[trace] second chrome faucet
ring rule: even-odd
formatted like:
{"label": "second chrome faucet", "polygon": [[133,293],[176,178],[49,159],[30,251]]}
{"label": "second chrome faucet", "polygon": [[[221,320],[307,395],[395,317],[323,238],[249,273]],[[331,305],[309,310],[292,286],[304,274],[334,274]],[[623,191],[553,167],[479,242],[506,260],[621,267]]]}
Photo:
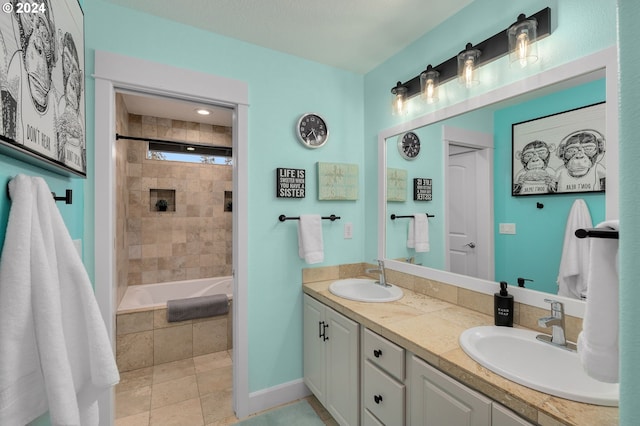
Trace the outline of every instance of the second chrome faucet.
{"label": "second chrome faucet", "polygon": [[551,336],[543,334],[537,336],[538,340],[558,346],[566,349],[576,351],[576,345],[567,341],[565,333],[565,326],[564,307],[562,303],[558,301],[550,299],[544,299],[544,301],[551,304],[551,315],[544,317],[538,319],[538,325],[545,328],[552,327],[552,334]]}

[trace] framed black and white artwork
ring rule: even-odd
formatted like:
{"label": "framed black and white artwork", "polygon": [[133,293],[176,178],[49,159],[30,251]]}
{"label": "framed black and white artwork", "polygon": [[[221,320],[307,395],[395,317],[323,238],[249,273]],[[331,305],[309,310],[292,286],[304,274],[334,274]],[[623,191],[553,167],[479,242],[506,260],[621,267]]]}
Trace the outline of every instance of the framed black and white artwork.
{"label": "framed black and white artwork", "polygon": [[2,4],[3,12],[0,16],[0,90],[2,110],[0,116],[0,144],[8,155],[17,152],[17,158],[34,158],[76,175],[87,176],[84,73],[84,16],[78,0],[40,0],[29,2],[21,0],[8,0]]}
{"label": "framed black and white artwork", "polygon": [[604,192],[606,180],[605,152],[606,142],[605,103],[603,102],[519,123],[512,124],[512,196],[590,192]]}

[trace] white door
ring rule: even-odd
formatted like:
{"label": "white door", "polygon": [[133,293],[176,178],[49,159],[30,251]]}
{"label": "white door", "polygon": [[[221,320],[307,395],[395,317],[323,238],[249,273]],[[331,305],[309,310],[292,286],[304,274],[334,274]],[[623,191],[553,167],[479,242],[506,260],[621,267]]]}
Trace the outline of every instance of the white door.
{"label": "white door", "polygon": [[477,277],[478,273],[478,257],[477,252],[483,248],[477,246],[477,223],[476,198],[481,195],[476,193],[475,187],[476,171],[476,157],[477,153],[475,149],[468,149],[458,153],[450,152],[448,172],[449,194],[448,200],[449,224],[449,250],[450,272]]}
{"label": "white door", "polygon": [[449,271],[478,278],[494,280],[493,193],[492,163],[493,159],[493,136],[489,134],[444,126],[443,135],[447,150],[446,154],[447,172],[445,191],[447,216],[445,229],[447,234],[447,266]]}

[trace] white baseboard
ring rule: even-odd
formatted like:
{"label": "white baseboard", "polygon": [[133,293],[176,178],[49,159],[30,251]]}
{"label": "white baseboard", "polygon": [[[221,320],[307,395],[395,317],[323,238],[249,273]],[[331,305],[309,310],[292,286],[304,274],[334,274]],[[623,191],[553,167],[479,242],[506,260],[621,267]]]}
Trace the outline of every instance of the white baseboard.
{"label": "white baseboard", "polygon": [[311,393],[303,381],[303,379],[298,379],[293,381],[281,384],[273,387],[250,393],[249,396],[249,413],[252,414],[309,396]]}

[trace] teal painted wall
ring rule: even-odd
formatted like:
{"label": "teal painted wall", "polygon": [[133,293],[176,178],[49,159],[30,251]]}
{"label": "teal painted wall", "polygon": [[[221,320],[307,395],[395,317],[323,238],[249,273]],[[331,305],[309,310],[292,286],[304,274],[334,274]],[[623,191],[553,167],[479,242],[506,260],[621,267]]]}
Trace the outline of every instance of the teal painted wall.
{"label": "teal painted wall", "polygon": [[[301,269],[308,266],[298,257],[296,221],[278,222],[278,215],[297,216],[304,213],[335,214],[341,216],[340,222],[323,221],[325,260],[320,266],[363,261],[364,234],[363,87],[362,76],[207,32],[101,1],[93,1],[86,4],[87,74],[93,73],[94,50],[104,50],[244,81],[249,86],[249,256],[248,287],[249,385],[251,393],[302,378],[302,308]],[[360,172],[360,195],[357,201],[330,202],[317,200],[316,163],[320,161],[358,164]],[[296,139],[294,129],[300,114],[313,111],[324,116],[330,127],[330,137],[324,148],[312,150],[305,148]],[[303,199],[277,199],[275,193],[275,170],[279,167],[307,169],[307,196]],[[344,222],[354,223],[353,239],[343,240]],[[87,85],[87,101],[93,110],[93,83]],[[91,221],[93,203],[87,202],[87,222]],[[87,123],[88,133],[92,134],[94,126],[92,121]],[[92,238],[93,228],[87,228],[87,238]]]}
{"label": "teal painted wall", "polygon": [[640,37],[640,29],[637,24],[640,19],[640,3],[635,0],[618,0],[619,46],[619,72],[620,150],[620,220],[621,234],[619,244],[620,290],[620,389],[621,393],[620,408],[620,426],[634,426],[640,417],[640,369],[637,364],[640,357],[640,333],[638,325],[640,290],[637,279],[640,274],[640,266],[638,260],[640,253],[640,222],[637,217],[640,206],[637,183],[640,178],[640,169],[638,165],[640,158],[640,145],[637,141],[640,133],[640,90],[637,83],[637,72],[640,66],[640,55],[637,49],[637,41]]}
{"label": "teal painted wall", "polygon": [[[540,196],[511,197],[512,124],[530,120],[605,101],[605,80],[599,80],[591,83],[550,95],[497,111],[494,116],[494,174],[494,202],[495,234],[495,280],[515,285],[519,276],[535,280],[525,286],[529,288],[557,294],[557,279],[564,240],[566,222],[573,203],[578,198],[584,199],[589,209],[594,226],[605,218],[605,197],[603,193],[563,194]],[[499,234],[499,223],[516,223],[516,235]],[[536,207],[538,201],[544,205],[543,210]]]}

